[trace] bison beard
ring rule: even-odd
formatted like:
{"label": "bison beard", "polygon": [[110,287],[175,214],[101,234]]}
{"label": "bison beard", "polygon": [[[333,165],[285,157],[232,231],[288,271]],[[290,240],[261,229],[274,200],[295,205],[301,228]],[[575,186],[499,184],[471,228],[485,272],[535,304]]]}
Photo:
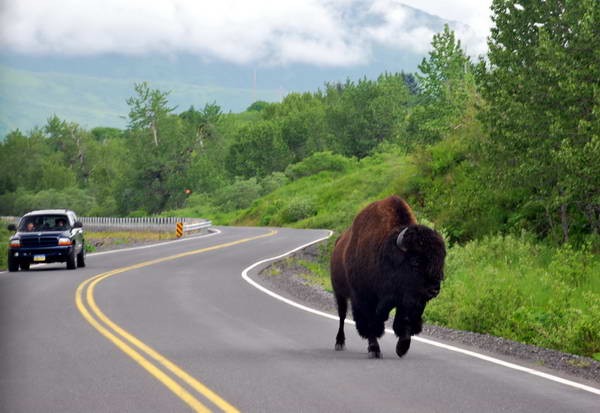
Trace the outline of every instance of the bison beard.
{"label": "bison beard", "polygon": [[443,239],[437,232],[425,226],[418,225],[409,206],[400,197],[392,196],[385,199],[371,203],[356,216],[351,226],[337,239],[331,260],[331,278],[340,320],[335,346],[335,350],[343,350],[345,346],[344,322],[350,300],[354,319],[359,335],[368,340],[368,353],[371,358],[382,357],[378,341],[384,332],[384,325],[392,309],[396,308],[393,330],[398,337],[396,352],[400,358],[409,350],[412,335],[419,334],[422,328],[422,314],[428,301],[438,295],[443,277],[443,269],[446,251]]}

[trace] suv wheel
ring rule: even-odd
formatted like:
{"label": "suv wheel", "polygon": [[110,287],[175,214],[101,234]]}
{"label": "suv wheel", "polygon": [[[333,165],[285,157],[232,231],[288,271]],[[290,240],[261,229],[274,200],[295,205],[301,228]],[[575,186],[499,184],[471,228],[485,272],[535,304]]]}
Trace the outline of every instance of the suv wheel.
{"label": "suv wheel", "polygon": [[77,268],[76,256],[74,250],[74,248],[69,254],[67,257],[66,262],[66,266],[68,270],[73,270]]}
{"label": "suv wheel", "polygon": [[30,268],[30,263],[28,262],[23,262],[25,263],[20,263],[20,269],[24,271],[28,271]]}
{"label": "suv wheel", "polygon": [[79,254],[77,254],[77,266],[80,267],[84,267],[86,266],[85,261],[86,252],[85,249],[85,244],[82,244],[82,246],[81,250]]}
{"label": "suv wheel", "polygon": [[17,272],[19,269],[19,265],[17,261],[9,254],[8,257],[8,271],[11,272]]}

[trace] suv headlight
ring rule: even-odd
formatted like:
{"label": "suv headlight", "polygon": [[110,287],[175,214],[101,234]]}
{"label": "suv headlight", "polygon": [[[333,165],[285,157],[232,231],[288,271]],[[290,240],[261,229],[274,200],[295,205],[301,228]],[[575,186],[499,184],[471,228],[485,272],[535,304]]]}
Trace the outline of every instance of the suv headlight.
{"label": "suv headlight", "polygon": [[9,242],[9,247],[16,248],[14,247],[19,247],[21,246],[21,242],[20,238],[11,238]]}
{"label": "suv headlight", "polygon": [[58,240],[58,245],[61,246],[68,246],[72,245],[72,241],[68,238],[64,237],[60,237]]}

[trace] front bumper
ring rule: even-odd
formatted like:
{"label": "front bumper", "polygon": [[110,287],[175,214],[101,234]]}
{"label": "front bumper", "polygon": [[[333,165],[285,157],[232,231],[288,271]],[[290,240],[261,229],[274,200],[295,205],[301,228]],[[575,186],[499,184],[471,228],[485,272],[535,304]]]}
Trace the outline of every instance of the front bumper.
{"label": "front bumper", "polygon": [[72,253],[73,246],[56,246],[52,247],[38,247],[40,248],[29,247],[9,248],[8,254],[14,260],[19,263],[41,263],[64,262],[66,261],[68,256]]}

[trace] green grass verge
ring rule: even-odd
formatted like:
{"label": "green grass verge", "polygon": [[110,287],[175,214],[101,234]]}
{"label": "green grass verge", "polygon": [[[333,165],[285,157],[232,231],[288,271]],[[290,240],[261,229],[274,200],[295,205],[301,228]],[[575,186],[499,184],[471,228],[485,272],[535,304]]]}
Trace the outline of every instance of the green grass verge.
{"label": "green grass verge", "polygon": [[113,245],[117,246],[133,244],[143,242],[148,242],[172,239],[176,238],[174,233],[145,232],[139,231],[141,232],[130,231],[126,232],[122,231],[114,232],[90,232],[86,231],[85,234],[86,243],[92,247],[96,245]]}
{"label": "green grass verge", "polygon": [[7,270],[8,246],[8,241],[12,233],[6,229],[6,225],[2,225],[2,228],[0,228],[0,270]]}
{"label": "green grass verge", "polygon": [[600,258],[585,249],[576,251],[568,246],[556,248],[537,243],[527,237],[497,236],[451,248],[447,261],[447,275],[440,296],[428,305],[425,316],[428,322],[454,328],[490,334],[518,341],[590,357],[598,356],[600,349]]}

